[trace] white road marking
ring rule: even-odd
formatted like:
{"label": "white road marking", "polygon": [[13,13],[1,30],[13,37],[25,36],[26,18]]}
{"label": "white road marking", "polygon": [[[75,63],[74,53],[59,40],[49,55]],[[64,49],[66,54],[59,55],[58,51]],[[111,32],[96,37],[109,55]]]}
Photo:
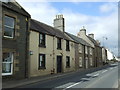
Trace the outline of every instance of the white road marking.
{"label": "white road marking", "polygon": [[74,86],[79,84],[83,82],[83,81],[76,83],[67,87],[64,89],[62,90],[65,90]]}
{"label": "white road marking", "polygon": [[86,74],[86,76],[93,76],[90,74]]}
{"label": "white road marking", "polygon": [[87,78],[86,78],[82,78],[82,80],[91,80]]}
{"label": "white road marking", "polygon": [[92,76],[99,76],[99,73],[96,74]]}
{"label": "white road marking", "polygon": [[108,71],[109,70],[105,70],[101,73],[104,73]]}
{"label": "white road marking", "polygon": [[60,86],[54,88],[66,88],[64,87],[69,86],[75,83],[70,82],[65,84],[64,84]]}

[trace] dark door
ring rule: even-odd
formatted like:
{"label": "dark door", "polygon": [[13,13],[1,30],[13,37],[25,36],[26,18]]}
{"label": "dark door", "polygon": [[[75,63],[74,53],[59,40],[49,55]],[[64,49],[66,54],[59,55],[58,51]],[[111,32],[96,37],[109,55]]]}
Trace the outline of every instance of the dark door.
{"label": "dark door", "polygon": [[62,71],[62,56],[57,56],[57,73],[61,73]]}

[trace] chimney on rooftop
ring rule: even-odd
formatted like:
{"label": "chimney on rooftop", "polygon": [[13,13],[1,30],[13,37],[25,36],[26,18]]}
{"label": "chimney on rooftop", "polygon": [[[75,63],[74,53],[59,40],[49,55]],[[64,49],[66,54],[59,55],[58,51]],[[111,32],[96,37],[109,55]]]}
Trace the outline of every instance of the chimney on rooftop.
{"label": "chimney on rooftop", "polygon": [[96,40],[97,44],[100,45],[101,44],[99,40]]}
{"label": "chimney on rooftop", "polygon": [[77,35],[77,36],[81,36],[86,35],[86,30],[83,25],[83,29],[80,29],[80,30]]}
{"label": "chimney on rooftop", "polygon": [[65,24],[64,26],[65,22],[63,16],[64,15],[56,15],[56,18],[54,20],[54,26],[57,30],[58,29],[63,32],[65,31]]}
{"label": "chimney on rooftop", "polygon": [[94,38],[94,34],[88,34],[88,36],[92,38],[93,40]]}

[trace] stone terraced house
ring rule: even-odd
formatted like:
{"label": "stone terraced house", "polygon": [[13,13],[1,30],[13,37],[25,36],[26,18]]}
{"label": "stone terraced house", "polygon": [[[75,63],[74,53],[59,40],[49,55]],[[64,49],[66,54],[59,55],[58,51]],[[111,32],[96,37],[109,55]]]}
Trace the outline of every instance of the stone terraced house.
{"label": "stone terraced house", "polygon": [[17,2],[2,2],[2,77],[3,81],[7,80],[18,79],[26,78],[28,75],[27,68],[28,68],[27,64],[28,65],[28,47],[29,24],[30,16]]}
{"label": "stone terraced house", "polygon": [[103,65],[103,62],[106,62],[107,52],[106,54],[106,49],[101,47],[99,43],[95,40],[94,39],[94,35],[92,34],[86,35],[86,29],[81,29],[77,36],[71,34],[67,32],[65,32],[65,20],[62,15],[56,15],[56,17],[54,20],[54,25],[53,27],[36,20],[32,19],[31,18],[30,14],[23,9],[17,2],[2,2],[2,19],[0,19],[2,23],[2,73],[2,77],[3,81],[11,80],[16,79],[21,79],[31,77],[47,75],[58,73],[70,72],[73,71],[81,69],[86,69],[96,67]]}
{"label": "stone terraced house", "polygon": [[[45,24],[35,20],[31,19],[30,36],[29,43],[30,47],[29,48],[31,55],[29,56],[30,62],[30,67],[29,69],[30,77],[35,76],[45,75],[54,73],[58,73],[65,72],[74,71],[75,69],[75,52],[74,43],[70,38],[66,36],[64,32],[60,30]],[[63,20],[63,17],[59,17],[60,19],[62,18]]]}

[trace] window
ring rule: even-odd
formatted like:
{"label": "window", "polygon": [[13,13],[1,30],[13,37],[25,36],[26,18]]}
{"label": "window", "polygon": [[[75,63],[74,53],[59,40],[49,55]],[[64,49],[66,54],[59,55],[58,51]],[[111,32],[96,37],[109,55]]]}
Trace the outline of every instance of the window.
{"label": "window", "polygon": [[15,22],[14,18],[7,16],[5,16],[4,19],[4,37],[10,38],[14,38],[14,34],[15,26]]}
{"label": "window", "polygon": [[79,44],[78,49],[79,47],[79,53],[82,53],[82,45]]}
{"label": "window", "polygon": [[82,66],[83,61],[82,63],[82,57],[79,57],[79,67],[83,67]]}
{"label": "window", "polygon": [[70,57],[68,56],[66,56],[66,67],[70,67]]}
{"label": "window", "polygon": [[92,56],[92,48],[90,48],[90,53]]}
{"label": "window", "polygon": [[39,54],[39,69],[45,69],[45,54]]}
{"label": "window", "polygon": [[45,34],[40,33],[39,36],[39,46],[41,47],[45,47]]}
{"label": "window", "polygon": [[70,51],[70,47],[69,42],[70,41],[66,40],[66,51]]}
{"label": "window", "polygon": [[61,39],[59,38],[57,38],[57,49],[62,49],[61,46]]}
{"label": "window", "polygon": [[89,47],[85,46],[85,54],[88,54],[88,48]]}
{"label": "window", "polygon": [[13,63],[13,53],[3,53],[3,57],[2,68],[2,75],[12,75]]}
{"label": "window", "polygon": [[90,58],[90,64],[92,67],[93,63],[92,58]]}

